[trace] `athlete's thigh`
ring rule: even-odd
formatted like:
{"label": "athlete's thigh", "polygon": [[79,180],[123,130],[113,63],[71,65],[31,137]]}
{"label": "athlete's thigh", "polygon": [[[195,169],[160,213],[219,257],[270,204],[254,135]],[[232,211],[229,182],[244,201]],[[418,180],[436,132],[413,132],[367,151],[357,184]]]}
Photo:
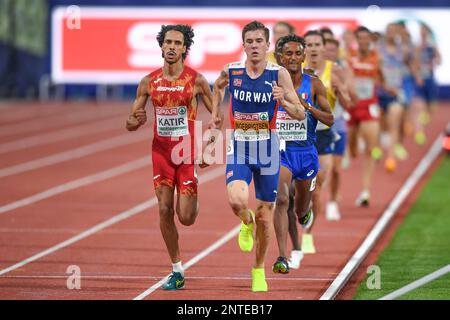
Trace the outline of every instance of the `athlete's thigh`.
{"label": "athlete's thigh", "polygon": [[365,121],[360,124],[360,133],[366,144],[366,147],[370,148],[370,149],[377,145],[379,136],[380,125],[378,120],[374,120],[370,121]]}
{"label": "athlete's thigh", "polygon": [[311,199],[311,195],[315,188],[317,176],[310,179],[304,180],[295,180],[295,207],[298,214],[305,212],[308,208],[310,204]]}
{"label": "athlete's thigh", "polygon": [[170,158],[162,152],[158,150],[153,149],[152,152],[153,174],[153,181],[155,190],[161,186],[167,186],[173,189],[175,188],[176,176],[176,166],[172,162]]}
{"label": "athlete's thigh", "polygon": [[280,171],[278,184],[277,197],[277,201],[279,200],[287,204],[288,204],[289,198],[290,189],[292,178],[292,174],[289,168],[288,168],[283,165],[280,166]]}
{"label": "athlete's thigh", "polygon": [[173,209],[174,197],[174,188],[170,187],[166,185],[160,185],[156,188],[155,189],[155,193],[157,197],[158,203],[158,205],[162,212]]}

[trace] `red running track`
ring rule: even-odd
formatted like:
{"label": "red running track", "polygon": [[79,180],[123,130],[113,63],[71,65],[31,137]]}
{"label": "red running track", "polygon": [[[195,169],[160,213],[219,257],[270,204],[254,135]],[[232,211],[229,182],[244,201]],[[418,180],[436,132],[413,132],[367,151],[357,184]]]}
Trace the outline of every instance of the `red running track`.
{"label": "red running track", "polygon": [[[104,105],[86,104],[50,105],[0,105],[0,299],[133,299],[157,283],[171,271],[169,258],[160,234],[158,213],[154,196],[150,155],[151,130],[149,125],[134,133],[126,132],[123,125],[130,108],[128,104],[115,103]],[[191,266],[186,272],[186,290],[167,292],[157,289],[145,299],[318,299],[328,287],[363,240],[396,193],[450,119],[450,106],[441,105],[427,128],[428,142],[422,148],[407,140],[406,145],[411,155],[394,174],[385,173],[382,162],[377,165],[371,208],[366,209],[356,208],[353,203],[359,192],[361,160],[352,160],[350,169],[344,171],[341,210],[343,217],[340,222],[329,222],[319,215],[315,228],[316,254],[305,257],[299,270],[293,270],[287,275],[274,274],[269,270],[277,255],[276,240],[273,234],[266,264],[266,273],[270,289],[268,293],[251,293],[250,288],[250,270],[255,255],[240,253],[235,236]],[[187,262],[235,228],[239,222],[228,207],[223,166],[214,166],[200,171],[200,215],[192,227],[179,226],[183,263]],[[67,289],[67,267],[77,265],[81,271],[81,290]],[[110,176],[99,178],[98,173],[121,165],[122,171],[110,170]],[[77,186],[66,184],[84,177],[84,182]],[[209,121],[208,113],[201,111],[198,118]],[[143,202],[145,210],[129,211]],[[119,221],[110,220],[118,216],[124,219]],[[40,200],[34,197],[38,194],[42,195]],[[52,189],[47,195],[41,193]],[[98,225],[107,221],[107,226]],[[16,207],[6,207],[13,203]]]}

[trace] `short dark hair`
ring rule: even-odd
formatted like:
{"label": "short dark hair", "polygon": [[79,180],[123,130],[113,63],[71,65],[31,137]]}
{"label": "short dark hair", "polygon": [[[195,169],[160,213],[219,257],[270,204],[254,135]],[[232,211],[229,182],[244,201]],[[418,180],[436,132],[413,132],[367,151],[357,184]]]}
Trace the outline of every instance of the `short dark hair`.
{"label": "short dark hair", "polygon": [[165,39],[165,34],[169,31],[173,30],[181,32],[183,35],[183,43],[185,47],[186,45],[186,52],[182,54],[182,59],[185,60],[191,46],[194,42],[193,40],[194,34],[192,26],[179,24],[177,25],[162,25],[161,29],[157,36],[157,40],[161,48],[163,44]]}
{"label": "short dark hair", "polygon": [[332,30],[328,27],[324,26],[325,27],[320,28],[320,30],[319,30],[322,35],[327,34],[325,33],[331,34],[334,38],[334,34]]}
{"label": "short dark hair", "polygon": [[318,30],[310,30],[306,32],[303,37],[305,39],[309,36],[319,36],[322,40],[323,45],[325,45],[325,39],[322,33]]}
{"label": "short dark hair", "polygon": [[275,52],[277,53],[281,53],[283,48],[286,43],[291,42],[295,42],[300,43],[303,49],[306,47],[305,41],[304,38],[301,37],[296,35],[290,35],[282,37],[277,41],[275,48]]}
{"label": "short dark hair", "polygon": [[285,21],[279,21],[275,23],[273,27],[273,31],[277,26],[284,26],[288,28],[289,32],[289,34],[295,34],[296,29],[295,28],[293,25]]}
{"label": "short dark hair", "polygon": [[370,34],[372,34],[372,33],[367,27],[363,26],[359,26],[355,29],[354,33],[356,37],[359,33],[363,32],[366,32]]}
{"label": "short dark hair", "polygon": [[338,49],[340,46],[340,45],[339,41],[333,38],[334,39],[326,39],[325,44],[329,44],[328,43],[335,45]]}
{"label": "short dark hair", "polygon": [[266,41],[267,43],[269,40],[269,36],[270,32],[268,28],[262,23],[258,21],[255,20],[245,25],[242,31],[242,39],[244,43],[245,34],[250,31],[259,30],[263,30]]}

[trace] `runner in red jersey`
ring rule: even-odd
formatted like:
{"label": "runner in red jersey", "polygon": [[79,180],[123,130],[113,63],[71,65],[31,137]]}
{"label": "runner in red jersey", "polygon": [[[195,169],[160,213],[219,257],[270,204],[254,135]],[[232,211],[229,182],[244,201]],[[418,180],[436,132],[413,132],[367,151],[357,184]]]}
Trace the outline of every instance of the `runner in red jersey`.
{"label": "runner in red jersey", "polygon": [[[164,60],[164,66],[144,77],[140,82],[137,92],[137,96],[126,124],[127,130],[134,131],[146,122],[145,106],[149,96],[153,105],[155,122],[152,149],[154,187],[159,206],[160,222],[160,228],[173,265],[173,271],[162,288],[168,290],[175,290],[184,288],[184,272],[181,262],[178,241],[178,233],[174,220],[174,188],[178,190],[176,213],[180,222],[184,225],[188,226],[194,223],[198,213],[197,192],[197,177],[195,163],[195,134],[194,129],[197,110],[197,97],[201,97],[207,109],[212,112],[212,94],[208,83],[205,78],[194,70],[184,65],[184,61],[190,48],[194,34],[192,28],[186,25],[164,25],[157,37]],[[217,117],[215,127],[221,128],[221,118]]]}
{"label": "runner in red jersey", "polygon": [[371,47],[372,40],[370,30],[362,26],[356,29],[355,34],[359,49],[354,52],[350,52],[348,59],[348,64],[354,75],[354,81],[355,89],[358,101],[354,107],[349,110],[350,115],[349,126],[349,148],[350,152],[353,157],[357,157],[358,138],[358,134],[363,138],[365,147],[364,153],[362,191],[355,203],[359,206],[368,206],[370,197],[369,191],[376,160],[381,157],[381,150],[378,145],[380,126],[379,120],[380,116],[380,109],[376,92],[376,88],[384,83],[381,71],[380,61],[376,52]]}

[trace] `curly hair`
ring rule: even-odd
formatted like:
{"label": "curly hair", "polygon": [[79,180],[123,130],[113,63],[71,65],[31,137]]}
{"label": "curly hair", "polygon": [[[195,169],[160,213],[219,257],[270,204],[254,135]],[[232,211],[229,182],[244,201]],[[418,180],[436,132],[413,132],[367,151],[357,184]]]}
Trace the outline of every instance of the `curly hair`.
{"label": "curly hair", "polygon": [[193,40],[194,34],[192,26],[179,24],[177,25],[162,25],[161,29],[157,36],[157,40],[161,48],[163,44],[165,39],[165,34],[169,31],[173,30],[181,32],[183,35],[184,40],[183,41],[183,45],[186,46],[186,52],[182,54],[182,56],[183,62],[186,58],[188,53],[191,46],[194,42]]}
{"label": "curly hair", "polygon": [[294,42],[298,43],[302,46],[303,50],[306,46],[306,44],[304,38],[301,37],[296,35],[286,35],[288,36],[281,37],[277,42],[275,48],[275,52],[278,54],[280,54],[285,44],[289,42]]}

